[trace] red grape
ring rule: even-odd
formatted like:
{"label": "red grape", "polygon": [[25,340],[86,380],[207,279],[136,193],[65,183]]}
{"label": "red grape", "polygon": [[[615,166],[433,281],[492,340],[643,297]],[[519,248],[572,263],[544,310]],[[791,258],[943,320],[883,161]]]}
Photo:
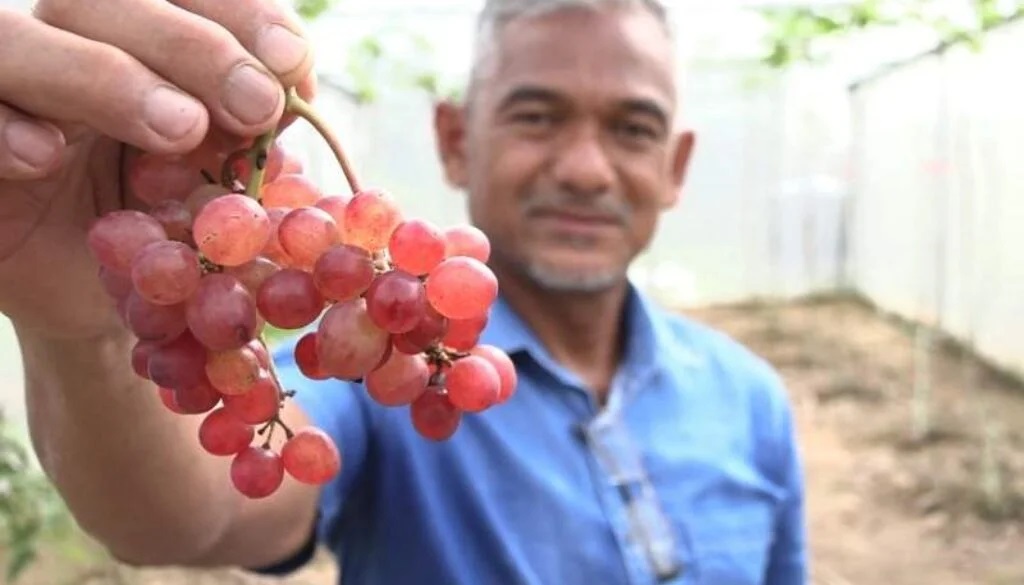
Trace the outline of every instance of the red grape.
{"label": "red grape", "polygon": [[278,229],[278,236],[281,246],[296,267],[311,270],[320,256],[333,246],[341,242],[336,223],[327,212],[314,206],[294,209],[283,218]]}
{"label": "red grape", "polygon": [[312,276],[308,272],[290,268],[278,271],[267,279],[259,289],[256,299],[258,310],[268,323],[282,329],[299,329],[313,322],[322,312],[325,300],[317,288]]}
{"label": "red grape", "polygon": [[179,407],[176,402],[175,399],[174,391],[170,389],[162,387],[158,387],[158,396],[163,405],[169,410],[175,414],[184,415],[188,414]]}
{"label": "red grape", "polygon": [[261,197],[262,204],[268,208],[278,207],[289,208],[298,208],[312,206],[323,196],[318,186],[307,177],[299,174],[286,174],[279,176],[271,182],[265,184],[262,190]]}
{"label": "red grape", "polygon": [[412,331],[423,317],[426,306],[426,298],[423,284],[418,278],[400,270],[394,270],[377,277],[366,292],[366,303],[369,314],[375,325],[393,335]]}
{"label": "red grape", "polygon": [[404,354],[415,355],[423,352],[426,348],[414,344],[406,339],[403,335],[394,335],[391,340],[393,349]]}
{"label": "red grape", "polygon": [[307,427],[299,430],[285,443],[281,450],[281,457],[285,471],[299,482],[312,485],[324,485],[341,471],[341,456],[335,443],[323,430],[313,427]]}
{"label": "red grape", "polygon": [[404,221],[395,229],[391,236],[388,247],[393,263],[397,268],[417,276],[427,274],[445,259],[445,251],[446,245],[443,233],[435,225],[423,220],[412,219]]}
{"label": "red grape", "polygon": [[267,244],[271,234],[271,223],[267,214],[258,202],[244,195],[238,194],[220,196],[206,204],[195,218],[193,229],[193,236],[199,249],[210,261],[223,266],[237,266],[250,261],[257,257]]}
{"label": "red grape", "polygon": [[132,291],[127,298],[125,304],[125,319],[129,328],[139,340],[163,343],[173,340],[183,333],[187,327],[184,304],[170,305],[158,305],[149,302],[136,292]]}
{"label": "red grape", "polygon": [[517,385],[517,373],[513,362],[509,356],[503,350],[491,345],[480,345],[470,350],[471,354],[479,356],[487,360],[495,369],[499,376],[500,382],[500,388],[496,403],[503,403],[513,396]]}
{"label": "red grape", "polygon": [[208,412],[219,404],[221,396],[204,378],[199,384],[176,389],[174,391],[174,400],[179,409],[186,414],[196,415]]}
{"label": "red grape", "polygon": [[[417,353],[425,350],[433,344],[441,342],[448,330],[449,320],[435,311],[428,303],[422,316],[413,329],[399,336],[408,347],[420,348],[414,352],[405,353]],[[397,344],[396,348],[402,351]]]}
{"label": "red grape", "polygon": [[316,262],[313,272],[316,285],[325,298],[336,301],[347,301],[355,299],[367,291],[374,279],[374,271],[373,260],[369,252],[364,249],[348,245],[338,245],[327,250]]}
{"label": "red grape", "polygon": [[102,216],[93,223],[87,235],[88,246],[98,262],[110,271],[122,275],[130,275],[133,258],[138,252],[151,243],[168,239],[164,229],[157,220],[142,212],[131,210],[117,210]]}
{"label": "red grape", "polygon": [[345,243],[355,245],[373,252],[384,249],[388,244],[393,232],[401,221],[402,217],[395,201],[381,191],[371,190],[357,193],[347,205],[344,226],[346,237]]}
{"label": "red grape", "polygon": [[370,396],[380,405],[395,407],[409,404],[426,391],[430,373],[426,359],[420,355],[410,355],[399,352],[393,352],[390,357],[382,366],[366,375],[365,380],[365,385]]}
{"label": "red grape", "polygon": [[497,371],[490,361],[478,355],[470,355],[454,362],[445,374],[445,386],[448,392],[449,400],[461,410],[474,413],[481,412],[496,403],[501,390],[501,380]]}
{"label": "red grape", "polygon": [[274,418],[279,412],[281,398],[279,388],[270,376],[261,376],[251,388],[243,394],[223,396],[224,407],[234,416],[243,422],[252,425],[264,424]]}
{"label": "red grape", "polygon": [[191,333],[187,331],[174,340],[155,349],[151,352],[148,362],[148,374],[150,379],[159,386],[175,390],[182,388],[188,388],[197,386],[205,381],[205,365],[207,357],[207,352]]}
{"label": "red grape", "polygon": [[147,341],[139,340],[133,347],[131,354],[131,364],[134,371],[140,378],[149,380],[148,366],[149,358],[153,351],[162,345],[158,342]]}
{"label": "red grape", "polygon": [[240,493],[251,499],[260,499],[268,497],[277,491],[283,481],[284,475],[284,467],[280,456],[272,450],[254,446],[249,446],[234,456],[230,469],[230,477],[233,484]]}
{"label": "red grape", "polygon": [[261,364],[255,352],[248,345],[235,349],[208,353],[205,369],[206,376],[214,388],[224,395],[233,395],[242,394],[250,390],[260,377],[262,372]]}
{"label": "red grape", "polygon": [[228,456],[235,455],[249,447],[255,435],[254,429],[232,415],[227,409],[222,407],[209,413],[203,420],[198,429],[198,437],[200,445],[209,453],[219,456]]}
{"label": "red grape", "polygon": [[188,245],[176,241],[164,240],[149,244],[138,253],[133,261],[131,275],[135,290],[149,302],[162,305],[173,305],[185,302],[198,288],[202,274],[198,256]]}
{"label": "red grape", "polygon": [[489,240],[481,230],[472,225],[461,225],[447,229],[444,233],[446,248],[445,257],[451,257],[464,256],[473,258],[485,263],[489,260],[491,249]]}
{"label": "red grape", "polygon": [[462,413],[450,401],[447,395],[431,391],[425,392],[410,405],[410,413],[412,422],[415,429],[421,436],[436,441],[443,441],[454,435],[460,425]]}
{"label": "red grape", "polygon": [[301,337],[295,346],[294,353],[295,360],[302,374],[308,378],[315,380],[327,380],[330,376],[320,365],[319,357],[317,351],[317,336],[315,332],[310,332]]}
{"label": "red grape", "polygon": [[325,372],[342,379],[353,380],[361,378],[380,365],[386,353],[390,348],[390,338],[387,332],[374,325],[367,312],[365,299],[360,298],[350,301],[337,303],[324,313],[317,332],[317,351],[321,366]]}
{"label": "red grape", "polygon": [[457,351],[468,351],[477,345],[480,336],[490,317],[486,314],[475,318],[460,320],[448,320],[448,329],[441,341],[442,345]]}
{"label": "red grape", "polygon": [[226,274],[214,273],[203,278],[195,294],[187,303],[186,316],[189,327],[197,339],[210,350],[219,351],[238,348],[255,338],[257,326],[257,310],[253,298],[237,279]]}
{"label": "red grape", "polygon": [[473,258],[458,256],[446,260],[431,271],[427,278],[426,291],[428,301],[439,313],[451,319],[470,319],[485,314],[498,296],[498,283],[494,274],[485,264]]}

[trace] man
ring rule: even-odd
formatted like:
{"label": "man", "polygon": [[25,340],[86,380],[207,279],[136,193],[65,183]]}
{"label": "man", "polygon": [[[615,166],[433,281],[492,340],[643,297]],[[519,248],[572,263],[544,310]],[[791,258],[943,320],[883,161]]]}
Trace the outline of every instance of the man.
{"label": "man", "polygon": [[317,536],[340,556],[344,583],[533,584],[705,583],[717,585],[794,585],[806,582],[802,479],[790,410],[780,380],[766,364],[717,332],[659,310],[627,281],[626,268],[651,239],[660,212],[675,205],[693,149],[693,135],[675,130],[677,92],[670,34],[662,7],[654,0],[489,0],[484,8],[471,86],[464,106],[440,106],[435,122],[439,149],[448,180],[466,190],[471,218],[490,237],[502,294],[481,341],[506,349],[515,361],[520,384],[514,399],[483,414],[466,416],[454,438],[435,444],[415,435],[406,410],[376,407],[359,386],[303,380],[285,347],[276,355],[282,378],[298,394],[283,416],[293,428],[312,421],[336,437],[345,469],[321,491],[288,482],[270,499],[247,502],[226,481],[226,462],[202,453],[194,439],[197,421],[168,416],[123,361],[132,341],[108,309],[82,242],[82,226],[98,211],[118,205],[120,143],[166,152],[189,151],[212,126],[250,135],[272,126],[281,115],[280,93],[257,93],[269,74],[291,85],[308,76],[310,60],[293,22],[269,2],[238,0],[229,11],[215,0],[68,2],[42,0],[35,20],[2,13],[0,28],[11,32],[0,51],[0,134],[8,140],[0,150],[0,259],[0,306],[14,321],[25,358],[31,428],[41,461],[80,522],[122,560],[140,564],[235,565],[270,573],[284,573],[307,559]]}

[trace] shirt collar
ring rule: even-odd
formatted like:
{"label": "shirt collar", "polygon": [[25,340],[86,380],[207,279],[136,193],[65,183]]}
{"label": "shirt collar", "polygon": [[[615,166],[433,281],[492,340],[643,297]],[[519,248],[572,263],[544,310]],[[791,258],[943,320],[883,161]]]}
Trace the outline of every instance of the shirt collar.
{"label": "shirt collar", "polygon": [[[630,281],[624,310],[626,338],[626,350],[620,370],[632,376],[648,374],[658,369],[664,362],[661,354],[670,338],[664,318],[660,315],[658,307]],[[480,343],[496,346],[512,357],[518,354],[527,354],[549,370],[562,371],[531,329],[500,294],[491,310],[488,323],[480,338]]]}

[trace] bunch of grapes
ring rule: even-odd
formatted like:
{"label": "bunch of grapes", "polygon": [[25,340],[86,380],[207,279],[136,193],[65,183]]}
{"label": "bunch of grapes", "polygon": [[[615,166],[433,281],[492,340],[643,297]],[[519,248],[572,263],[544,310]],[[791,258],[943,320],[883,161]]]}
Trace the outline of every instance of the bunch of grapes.
{"label": "bunch of grapes", "polygon": [[[393,198],[383,191],[360,188],[336,140],[294,92],[289,92],[291,111],[314,123],[333,149],[352,188],[352,195],[325,194],[303,172],[302,166],[280,147],[273,131],[229,155],[214,159],[222,174],[216,181],[203,164],[209,157],[142,154],[129,165],[128,184],[147,208],[116,210],[96,219],[88,234],[88,244],[99,265],[99,278],[137,342],[130,357],[135,373],[157,385],[164,406],[179,415],[204,415],[197,437],[203,449],[214,456],[231,457],[230,480],[239,492],[252,499],[272,496],[287,476],[305,484],[324,485],[341,471],[338,447],[324,431],[313,426],[292,431],[279,416],[283,404],[296,390],[282,387],[262,332],[267,325],[290,331],[311,329],[296,342],[294,358],[303,375],[312,380],[336,379],[361,382],[371,398],[382,407],[408,407],[412,426],[425,438],[441,442],[454,435],[464,413],[479,413],[508,400],[515,391],[516,373],[510,358],[497,347],[477,344],[499,290],[496,278],[487,266],[491,245],[483,233],[470,225],[442,229],[425,220],[404,218]],[[270,438],[279,427],[286,435],[279,452],[273,449]]]}

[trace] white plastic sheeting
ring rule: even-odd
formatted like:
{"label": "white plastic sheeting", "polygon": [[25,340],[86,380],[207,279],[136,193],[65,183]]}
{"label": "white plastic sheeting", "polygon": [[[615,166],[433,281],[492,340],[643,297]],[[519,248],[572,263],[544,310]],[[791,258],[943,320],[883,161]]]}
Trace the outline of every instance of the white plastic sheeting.
{"label": "white plastic sheeting", "polygon": [[1003,366],[1024,374],[1024,229],[1024,80],[1015,74],[1024,58],[1024,24],[1014,24],[989,34],[982,53],[957,48],[944,55],[930,57],[858,86],[853,92],[855,183],[851,223],[851,275],[854,284],[882,307],[912,319],[934,324],[964,341],[975,344],[978,351]]}

